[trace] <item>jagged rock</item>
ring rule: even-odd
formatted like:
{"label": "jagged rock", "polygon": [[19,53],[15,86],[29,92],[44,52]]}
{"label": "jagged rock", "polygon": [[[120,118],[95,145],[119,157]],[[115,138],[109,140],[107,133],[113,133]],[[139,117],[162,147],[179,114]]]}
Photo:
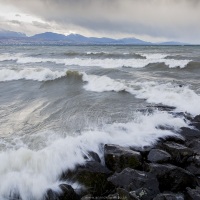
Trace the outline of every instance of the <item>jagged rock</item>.
{"label": "jagged rock", "polygon": [[187,167],[186,169],[190,172],[195,175],[200,175],[200,155],[196,155],[196,156],[191,157],[188,159],[188,163],[189,161],[190,163]]}
{"label": "jagged rock", "polygon": [[182,191],[187,187],[195,187],[196,185],[196,183],[195,176],[189,172],[179,167],[172,165],[168,164],[164,165],[162,164],[158,164],[150,163],[147,168],[147,171],[155,175],[156,175],[157,178],[159,182],[159,188],[161,192],[168,191],[177,192]]}
{"label": "jagged rock", "polygon": [[200,188],[198,187],[195,189],[187,188],[187,198],[190,200],[200,200]]}
{"label": "jagged rock", "polygon": [[127,168],[122,171],[123,172],[117,173],[108,178],[108,181],[112,183],[115,187],[119,187],[124,189],[128,191],[134,191],[141,188],[145,188],[151,191],[152,196],[154,196],[159,193],[158,184],[158,182],[155,176],[156,175],[151,174],[147,172],[140,171],[129,168]]}
{"label": "jagged rock", "polygon": [[184,200],[185,199],[183,194],[179,193],[178,194],[172,193],[161,193],[163,194],[159,194],[152,200]]}
{"label": "jagged rock", "polygon": [[48,190],[45,197],[45,200],[70,200],[68,199],[73,200],[78,200],[78,197],[73,188],[69,185],[65,184],[62,184],[59,186],[61,190],[61,192],[57,193],[59,192],[54,191],[51,189]]}
{"label": "jagged rock", "polygon": [[141,154],[138,152],[116,145],[106,144],[104,147],[104,149],[105,163],[108,168],[113,171],[119,172],[124,169],[124,168],[129,167],[136,169],[140,168],[142,164],[141,162],[142,158]]}
{"label": "jagged rock", "polygon": [[171,159],[171,155],[168,153],[162,150],[158,149],[152,149],[149,153],[147,159],[148,157],[148,161],[158,163],[162,163],[167,162]]}
{"label": "jagged rock", "polygon": [[107,179],[112,173],[109,169],[102,165],[98,162],[92,161],[88,161],[85,165],[77,167],[77,168],[75,171],[69,172],[65,175],[65,179],[69,179],[74,182],[77,181],[81,184],[85,186],[87,190],[87,192],[93,195],[97,195],[98,196],[102,194],[109,194],[110,190],[112,190],[111,183],[110,185],[107,181]]}
{"label": "jagged rock", "polygon": [[164,144],[163,142],[163,147],[167,152],[171,154],[173,161],[174,161],[179,164],[181,164],[185,162],[186,162],[189,157],[194,155],[194,151],[191,149],[183,145],[173,142],[165,142]]}

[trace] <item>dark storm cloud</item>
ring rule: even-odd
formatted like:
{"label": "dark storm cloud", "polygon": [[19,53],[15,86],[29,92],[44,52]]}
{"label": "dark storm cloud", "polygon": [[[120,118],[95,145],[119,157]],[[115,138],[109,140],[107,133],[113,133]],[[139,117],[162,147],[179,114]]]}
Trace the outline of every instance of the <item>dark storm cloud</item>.
{"label": "dark storm cloud", "polygon": [[[87,29],[88,31],[104,33],[113,33],[136,34],[138,35],[143,34],[155,37],[178,38],[186,40],[195,40],[200,41],[199,34],[200,36],[200,28],[199,24],[200,18],[200,0],[56,0],[36,0],[32,1],[22,0],[7,0],[6,3],[16,7],[22,11],[41,18],[48,24],[55,23],[67,29],[69,27],[76,27],[76,30],[80,30]],[[44,24],[35,23],[35,26],[42,26],[45,28]],[[0,0],[0,4],[5,4],[5,0]]]}
{"label": "dark storm cloud", "polygon": [[20,21],[16,20],[10,20],[9,23],[14,24],[20,25],[22,23]]}
{"label": "dark storm cloud", "polygon": [[37,27],[42,28],[46,28],[47,29],[51,28],[50,24],[46,23],[42,23],[37,21],[32,21],[32,24]]}

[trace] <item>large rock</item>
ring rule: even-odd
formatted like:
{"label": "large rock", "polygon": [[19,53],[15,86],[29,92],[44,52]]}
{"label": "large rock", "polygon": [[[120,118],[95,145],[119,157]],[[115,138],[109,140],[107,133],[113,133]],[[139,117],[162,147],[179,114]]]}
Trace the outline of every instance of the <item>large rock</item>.
{"label": "large rock", "polygon": [[149,153],[147,158],[148,160],[149,161],[155,163],[162,163],[167,162],[171,159],[171,155],[165,151],[158,149],[152,149]]}
{"label": "large rock", "polygon": [[182,127],[180,133],[180,134],[186,138],[186,140],[193,140],[195,138],[200,138],[200,130],[196,130],[186,127]]}
{"label": "large rock", "polygon": [[125,168],[128,167],[136,169],[138,169],[141,167],[142,163],[142,157],[140,153],[117,145],[107,144],[104,147],[104,151],[105,163],[108,168],[113,171],[119,172]]}
{"label": "large rock", "polygon": [[188,147],[192,149],[194,152],[198,154],[199,152],[200,154],[200,139],[197,139],[187,142]]}
{"label": "large rock", "polygon": [[77,195],[71,186],[66,184],[62,184],[59,186],[61,190],[61,192],[57,193],[59,192],[54,191],[51,189],[48,190],[45,197],[45,200],[70,200],[68,199],[73,200],[77,200],[79,199]]}
{"label": "large rock", "polygon": [[160,193],[162,194],[158,194],[153,200],[184,200],[185,199],[183,194],[179,193],[178,194],[172,193]]}
{"label": "large rock", "polygon": [[134,191],[139,189],[141,188],[145,188],[150,191],[152,197],[159,193],[158,184],[158,182],[155,176],[156,175],[151,174],[147,172],[140,171],[129,168],[127,168],[122,171],[123,172],[117,173],[108,178],[108,181],[112,183],[115,187],[119,187],[124,189],[130,192],[130,191]]}
{"label": "large rock", "polygon": [[200,200],[200,188],[198,187],[195,189],[187,188],[187,199],[190,200]]}
{"label": "large rock", "polygon": [[69,172],[62,178],[64,179],[68,179],[72,181],[73,182],[78,182],[86,187],[87,193],[89,193],[95,196],[99,196],[103,194],[109,194],[110,190],[112,190],[113,189],[110,183],[107,182],[107,178],[112,174],[112,172],[104,166],[99,163],[100,162],[92,161],[88,161],[85,165],[77,167],[77,168],[75,171]]}
{"label": "large rock", "polygon": [[193,121],[196,122],[200,122],[200,115],[198,115],[194,117]]}
{"label": "large rock", "polygon": [[168,165],[150,163],[147,168],[148,171],[156,176],[159,182],[159,188],[161,192],[168,191],[177,192],[182,191],[187,187],[195,187],[196,185],[196,180],[194,175],[187,171],[179,167],[173,165],[167,164]]}
{"label": "large rock", "polygon": [[163,142],[163,147],[167,152],[171,154],[173,161],[178,164],[182,164],[182,163],[186,162],[189,157],[194,155],[194,151],[191,149],[181,144],[180,144],[173,142],[165,142],[164,144]]}
{"label": "large rock", "polygon": [[194,174],[195,175],[200,175],[200,155],[195,155],[197,156],[190,157],[188,160],[190,163],[187,167],[186,169],[190,172]]}

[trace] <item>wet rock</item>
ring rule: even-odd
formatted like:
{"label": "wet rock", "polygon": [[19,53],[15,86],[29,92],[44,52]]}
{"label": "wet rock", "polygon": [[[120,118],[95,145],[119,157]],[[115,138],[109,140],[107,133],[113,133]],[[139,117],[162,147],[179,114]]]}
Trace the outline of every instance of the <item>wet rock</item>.
{"label": "wet rock", "polygon": [[141,188],[145,188],[151,191],[151,195],[154,196],[159,193],[158,184],[158,182],[155,176],[156,175],[150,174],[150,173],[132,169],[130,168],[126,168],[120,173],[116,173],[110,177],[109,176],[108,181],[112,183],[115,187],[119,187],[124,189],[128,191],[134,191]]}
{"label": "wet rock", "polygon": [[108,195],[107,199],[110,200],[119,200],[119,196],[118,193],[114,193],[116,194],[112,194]]}
{"label": "wet rock", "polygon": [[198,187],[195,189],[187,188],[187,199],[190,200],[200,200],[200,188]]}
{"label": "wet rock", "polygon": [[194,122],[190,124],[192,126],[198,130],[200,130],[200,122]]}
{"label": "wet rock", "polygon": [[92,161],[88,161],[85,165],[77,167],[77,169],[76,170],[72,172],[68,172],[67,176],[66,174],[66,178],[67,178],[74,182],[78,181],[78,182],[86,187],[88,193],[99,196],[99,195],[104,194],[109,194],[110,190],[112,190],[113,189],[109,183],[108,184],[107,179],[112,173],[109,169],[102,165],[98,162]]}
{"label": "wet rock", "polygon": [[200,154],[200,139],[197,139],[187,142],[188,147],[192,149],[194,152],[198,154],[199,152]]}
{"label": "wet rock", "polygon": [[147,159],[149,160],[147,161],[158,163],[162,163],[167,162],[171,159],[171,155],[168,153],[162,150],[158,149],[152,149],[149,153]]}
{"label": "wet rock", "polygon": [[152,200],[184,200],[185,199],[183,194],[179,193],[180,194],[170,193],[161,193],[163,194],[159,194]]}
{"label": "wet rock", "polygon": [[88,152],[89,159],[90,158],[94,161],[101,163],[101,160],[98,154],[92,151]]}
{"label": "wet rock", "polygon": [[84,196],[80,199],[83,200],[91,200],[93,198],[91,194],[89,194]]}
{"label": "wet rock", "polygon": [[70,200],[68,199],[73,200],[77,200],[79,199],[73,188],[69,185],[65,184],[62,184],[59,186],[61,190],[60,192],[54,191],[51,189],[48,190],[46,194],[45,200]]}
{"label": "wet rock", "polygon": [[105,163],[108,168],[113,171],[119,172],[124,169],[124,168],[129,167],[136,169],[140,168],[142,164],[141,161],[142,161],[142,157],[140,153],[117,145],[107,144],[106,144],[104,148]]}
{"label": "wet rock", "polygon": [[167,152],[171,154],[173,161],[174,161],[179,164],[179,163],[183,163],[186,162],[189,157],[194,155],[194,151],[191,149],[183,145],[173,142],[165,142],[164,144],[163,142],[163,147]]}
{"label": "wet rock", "polygon": [[133,191],[129,192],[129,194],[133,197],[135,197],[139,200],[146,200],[153,199],[154,195],[155,197],[154,193],[152,196],[152,191],[151,191],[146,188],[140,188],[140,189]]}
{"label": "wet rock", "polygon": [[180,133],[180,134],[186,138],[186,140],[193,140],[195,138],[200,138],[200,131],[199,130],[195,130],[190,128],[184,127],[182,127]]}
{"label": "wet rock", "polygon": [[119,189],[118,187],[117,192],[119,198],[117,199],[131,200],[140,200],[135,196],[131,195],[127,190],[120,188]]}
{"label": "wet rock", "polygon": [[200,122],[200,115],[198,115],[194,117],[193,121],[196,122]]}
{"label": "wet rock", "polygon": [[9,196],[9,200],[22,200],[21,196],[20,196],[19,192],[15,191],[12,191]]}
{"label": "wet rock", "polygon": [[188,160],[190,163],[187,167],[186,169],[190,172],[195,175],[200,175],[200,155],[195,155],[197,156],[190,157]]}
{"label": "wet rock", "polygon": [[176,166],[168,164],[164,165],[165,164],[158,164],[150,163],[147,168],[147,171],[155,175],[157,178],[159,182],[159,188],[161,192],[168,191],[177,192],[182,191],[187,187],[195,187],[196,185],[196,183],[195,176],[189,172],[188,171]]}

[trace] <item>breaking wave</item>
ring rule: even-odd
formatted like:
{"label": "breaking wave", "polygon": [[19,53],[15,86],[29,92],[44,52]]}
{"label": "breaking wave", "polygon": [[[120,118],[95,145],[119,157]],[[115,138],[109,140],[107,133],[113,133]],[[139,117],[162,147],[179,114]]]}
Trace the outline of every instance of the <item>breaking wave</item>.
{"label": "breaking wave", "polygon": [[128,93],[135,95],[136,98],[145,99],[148,103],[163,104],[169,106],[173,106],[177,108],[177,111],[182,111],[187,112],[194,115],[198,115],[200,112],[199,101],[200,103],[200,95],[195,93],[194,91],[187,86],[169,83],[149,82],[133,82],[126,83],[120,80],[114,80],[106,76],[100,76],[83,74],[83,81],[85,81],[88,83],[84,87],[85,90],[96,92],[113,91],[117,92],[122,91],[130,92]]}
{"label": "breaking wave", "polygon": [[[14,55],[10,56],[6,54],[7,55],[1,55],[0,60],[1,61],[15,60],[18,64],[35,63],[45,63],[50,62],[58,64],[63,64],[67,66],[77,65],[80,66],[87,66],[91,67],[96,66],[104,68],[115,68],[124,67],[141,68],[145,67],[150,64],[155,63],[163,63],[170,68],[173,68],[178,67],[183,68],[187,66],[192,60],[183,59],[183,60],[177,59],[179,60],[173,59],[166,59],[167,55],[163,54],[137,54],[142,57],[140,58],[135,59],[137,58],[124,59],[120,57],[116,56],[115,58],[96,58],[96,59],[88,57],[78,57],[62,59],[51,58],[29,57],[24,56],[20,55]],[[87,54],[89,55],[93,54],[99,56],[97,52],[96,54],[94,53],[90,53],[92,54]],[[126,56],[130,54],[119,54]],[[100,54],[104,55],[106,53],[98,53]]]}
{"label": "breaking wave", "polygon": [[[105,126],[102,130],[94,130],[83,132],[80,136],[74,137],[70,136],[52,141],[52,143],[40,150],[36,151],[24,147],[17,150],[9,150],[0,153],[1,166],[0,167],[0,198],[3,199],[14,198],[14,194],[19,194],[22,200],[38,200],[42,199],[48,189],[58,190],[58,186],[60,183],[59,178],[63,171],[75,168],[77,164],[83,164],[86,160],[85,156],[89,159],[88,151],[95,151],[102,157],[103,144],[109,143],[114,144],[118,144],[124,146],[132,146],[141,147],[153,144],[159,138],[175,134],[169,130],[159,130],[158,127],[166,124],[176,130],[183,126],[187,126],[183,119],[175,117],[169,114],[162,112],[155,112],[154,114],[144,115],[137,115],[135,121],[127,123],[117,123]],[[72,187],[78,188],[75,183]]]}
{"label": "breaking wave", "polygon": [[18,80],[22,79],[29,80],[43,81],[52,80],[62,77],[66,75],[66,71],[53,71],[47,68],[33,68],[15,69],[9,69],[3,68],[5,69],[0,69],[0,80],[1,82],[14,80]]}

